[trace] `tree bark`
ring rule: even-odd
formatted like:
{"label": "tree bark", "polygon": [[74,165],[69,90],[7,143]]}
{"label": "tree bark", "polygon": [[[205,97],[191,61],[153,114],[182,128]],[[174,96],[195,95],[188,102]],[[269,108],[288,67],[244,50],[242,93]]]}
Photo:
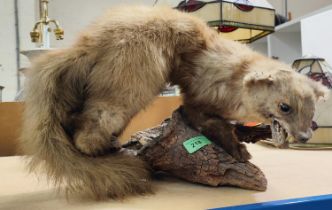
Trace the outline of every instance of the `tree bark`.
{"label": "tree bark", "polygon": [[[154,171],[161,171],[166,172],[172,175],[188,181],[213,186],[229,185],[247,189],[263,191],[266,190],[267,181],[262,171],[256,166],[248,161],[244,162],[239,162],[225,151],[214,139],[210,139],[212,143],[204,146],[197,151],[190,154],[183,145],[186,140],[202,134],[190,127],[179,110],[173,113],[171,118],[164,121],[160,126],[136,133],[127,144],[123,145],[124,149],[135,153],[141,158],[147,162]],[[252,142],[254,143],[260,139],[271,136],[271,132],[266,128],[244,128],[243,126],[230,124],[235,130],[232,135],[237,135],[236,137],[239,141]],[[223,129],[220,130],[223,132],[228,132]]]}

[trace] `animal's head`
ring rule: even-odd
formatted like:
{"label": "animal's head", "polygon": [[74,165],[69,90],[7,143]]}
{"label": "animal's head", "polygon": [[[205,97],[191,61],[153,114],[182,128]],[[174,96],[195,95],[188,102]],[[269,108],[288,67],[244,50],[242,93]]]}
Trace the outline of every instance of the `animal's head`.
{"label": "animal's head", "polygon": [[310,139],[312,135],[311,125],[315,110],[315,105],[317,101],[328,96],[328,89],[319,83],[307,77],[296,72],[289,67],[276,61],[260,62],[253,66],[245,77],[243,82],[245,91],[244,100],[244,104],[249,112],[253,113],[254,117],[262,122],[275,125],[279,129],[283,129],[296,140],[303,143]]}

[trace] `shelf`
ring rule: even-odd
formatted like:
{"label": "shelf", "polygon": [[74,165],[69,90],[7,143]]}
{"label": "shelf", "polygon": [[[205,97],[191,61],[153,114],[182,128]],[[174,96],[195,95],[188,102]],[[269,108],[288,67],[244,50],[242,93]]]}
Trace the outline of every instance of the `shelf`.
{"label": "shelf", "polygon": [[332,18],[332,5],[308,14],[304,16],[285,23],[280,25],[275,28],[275,32],[267,37],[250,44],[252,48],[270,57],[274,57],[283,62],[290,64],[296,59],[309,54],[325,58],[328,63],[332,64],[332,48],[330,38],[332,35],[332,31],[331,27],[328,27]]}

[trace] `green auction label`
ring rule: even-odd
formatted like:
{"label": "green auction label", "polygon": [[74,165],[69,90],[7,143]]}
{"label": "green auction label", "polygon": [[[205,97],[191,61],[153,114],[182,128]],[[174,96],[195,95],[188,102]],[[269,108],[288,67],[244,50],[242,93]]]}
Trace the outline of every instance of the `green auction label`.
{"label": "green auction label", "polygon": [[187,140],[184,143],[183,141],[183,145],[188,152],[189,153],[191,154],[197,151],[203,147],[209,144],[211,144],[211,141],[204,136],[202,135],[198,136],[196,136]]}

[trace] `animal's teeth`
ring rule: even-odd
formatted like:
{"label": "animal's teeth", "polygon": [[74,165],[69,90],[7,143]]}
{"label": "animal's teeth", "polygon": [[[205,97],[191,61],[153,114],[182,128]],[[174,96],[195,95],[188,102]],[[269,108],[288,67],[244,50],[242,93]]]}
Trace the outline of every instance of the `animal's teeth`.
{"label": "animal's teeth", "polygon": [[272,135],[272,139],[278,147],[283,147],[287,142],[287,132],[281,125],[277,120],[273,119],[271,126]]}

